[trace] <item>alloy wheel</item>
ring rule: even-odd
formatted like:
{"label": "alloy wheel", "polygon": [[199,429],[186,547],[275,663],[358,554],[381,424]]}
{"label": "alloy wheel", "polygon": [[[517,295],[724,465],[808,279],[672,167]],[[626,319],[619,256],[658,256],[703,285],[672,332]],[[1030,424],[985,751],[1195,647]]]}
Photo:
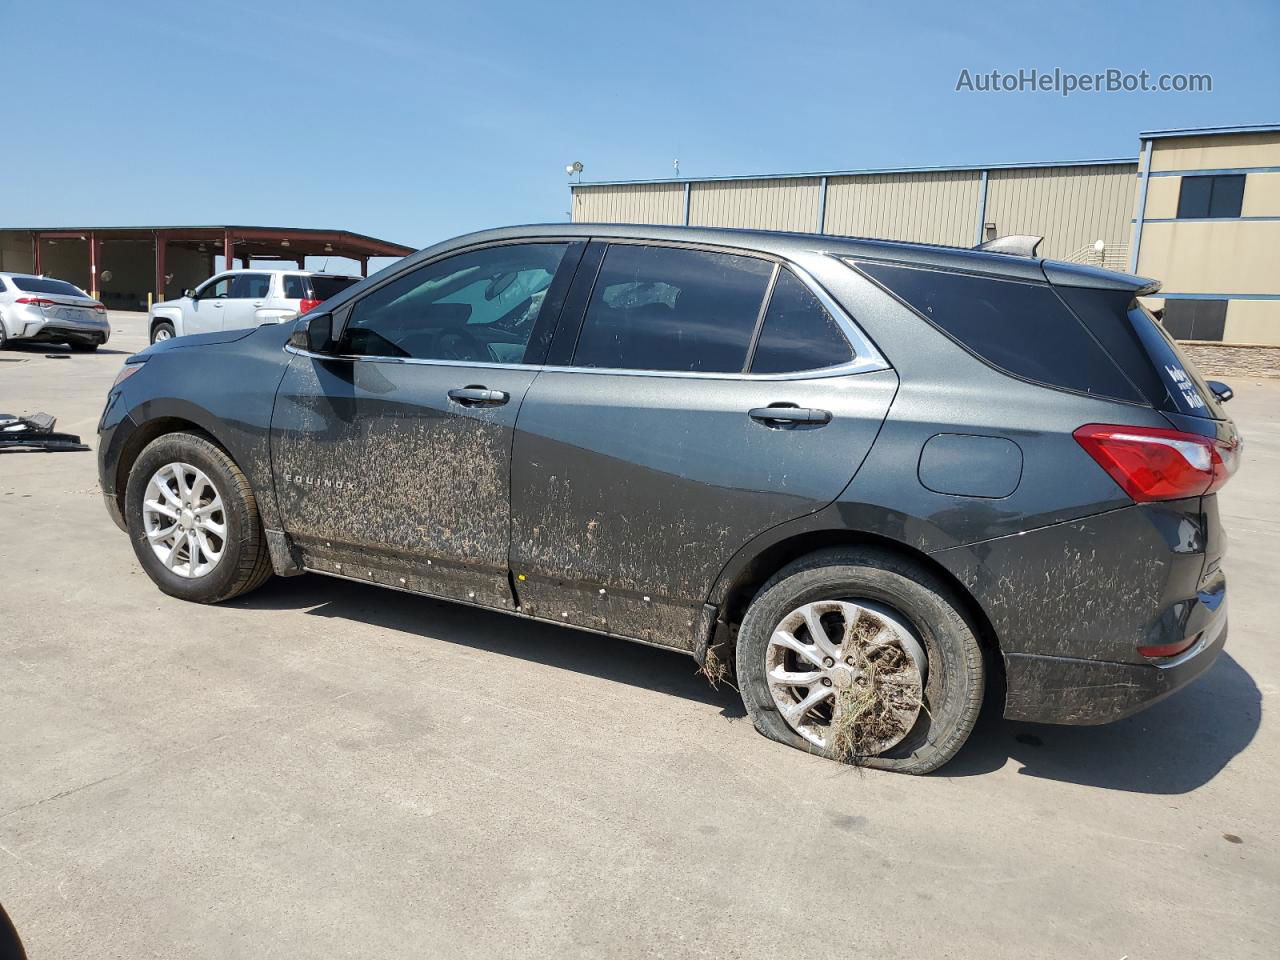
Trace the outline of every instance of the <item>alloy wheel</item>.
{"label": "alloy wheel", "polygon": [[923,693],[928,667],[925,651],[906,621],[895,611],[870,601],[837,599],[811,602],[792,610],[776,625],[766,648],[766,677],[774,704],[789,727],[816,747],[833,751],[846,760],[856,756],[873,756],[893,748],[914,726],[923,707]]}
{"label": "alloy wheel", "polygon": [[193,579],[208,575],[221,561],[226,546],[227,520],[221,496],[209,477],[198,468],[186,463],[169,463],[156,470],[147,484],[142,505],[144,533],[153,551],[165,568],[182,577]]}

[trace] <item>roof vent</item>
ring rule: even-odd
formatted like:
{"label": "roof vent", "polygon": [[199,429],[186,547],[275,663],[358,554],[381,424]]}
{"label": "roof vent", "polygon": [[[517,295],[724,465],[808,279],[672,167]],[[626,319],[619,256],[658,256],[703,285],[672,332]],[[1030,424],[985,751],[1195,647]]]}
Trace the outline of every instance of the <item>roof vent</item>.
{"label": "roof vent", "polygon": [[1036,249],[1043,240],[1042,236],[1016,235],[994,238],[978,245],[972,249],[981,251],[1033,258],[1036,257]]}

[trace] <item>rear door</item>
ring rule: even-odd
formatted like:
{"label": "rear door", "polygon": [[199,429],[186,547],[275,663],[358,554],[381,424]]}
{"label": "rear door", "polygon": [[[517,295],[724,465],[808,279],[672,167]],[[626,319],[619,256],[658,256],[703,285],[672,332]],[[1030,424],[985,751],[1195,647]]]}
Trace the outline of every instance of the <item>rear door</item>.
{"label": "rear door", "polygon": [[776,524],[816,511],[834,500],[848,483],[874,440],[898,381],[837,305],[795,266],[736,251],[629,242],[593,243],[579,270],[547,366],[528,391],[518,422],[512,458],[511,565],[522,610],[532,615],[688,650],[696,644],[705,601],[716,577],[738,548]]}
{"label": "rear door", "polygon": [[330,355],[296,351],[277,393],[270,438],[272,463],[284,525],[309,568],[497,608],[510,607],[508,574],[510,452],[516,414],[541,361],[573,267],[585,243],[550,241],[491,245],[449,255],[392,276],[354,301],[340,342]]}

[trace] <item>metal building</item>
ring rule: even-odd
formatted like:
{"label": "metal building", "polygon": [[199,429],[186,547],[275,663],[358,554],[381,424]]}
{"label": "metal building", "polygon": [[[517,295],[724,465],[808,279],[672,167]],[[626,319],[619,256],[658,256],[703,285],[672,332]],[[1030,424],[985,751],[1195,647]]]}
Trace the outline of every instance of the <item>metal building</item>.
{"label": "metal building", "polygon": [[215,272],[215,255],[231,266],[238,260],[247,268],[251,261],[278,261],[303,266],[306,257],[343,257],[357,261],[363,274],[370,258],[405,256],[413,248],[346,231],[217,225],[211,226],[0,228],[0,270],[45,274],[74,283],[113,309],[146,310],[151,302],[179,295],[184,288],[195,286]]}
{"label": "metal building", "polygon": [[801,174],[571,184],[573,222],[647,223],[775,229],[969,246],[1002,234],[1043,235],[1040,255],[1136,272],[1163,280],[1162,296],[1151,303],[1167,310],[1167,327],[1179,338],[1200,342],[1280,346],[1280,124],[1256,126],[1142,132],[1141,157],[1039,163],[837,171]]}

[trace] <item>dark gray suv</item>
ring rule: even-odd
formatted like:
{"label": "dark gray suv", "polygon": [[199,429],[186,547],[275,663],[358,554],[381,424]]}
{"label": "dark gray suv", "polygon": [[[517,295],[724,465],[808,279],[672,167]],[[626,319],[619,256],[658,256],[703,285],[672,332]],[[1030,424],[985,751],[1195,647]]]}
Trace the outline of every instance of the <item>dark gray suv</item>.
{"label": "dark gray suv", "polygon": [[735,678],[757,728],[772,739],[832,758],[919,774],[947,762],[971,733],[987,683],[1001,686],[1006,717],[1085,725],[1120,718],[1169,693],[1206,669],[1226,641],[1224,543],[1215,494],[1238,463],[1240,438],[1221,406],[1229,391],[1203,381],[1136,298],[1158,285],[1135,277],[1012,254],[796,234],[574,224],[522,227],[473,234],[429,248],[346,290],[294,324],[191,336],[155,345],[126,361],[100,423],[100,475],[107,506],[160,590],[198,603],[228,600],[278,576],[316,571],[686,651],[716,680]]}

